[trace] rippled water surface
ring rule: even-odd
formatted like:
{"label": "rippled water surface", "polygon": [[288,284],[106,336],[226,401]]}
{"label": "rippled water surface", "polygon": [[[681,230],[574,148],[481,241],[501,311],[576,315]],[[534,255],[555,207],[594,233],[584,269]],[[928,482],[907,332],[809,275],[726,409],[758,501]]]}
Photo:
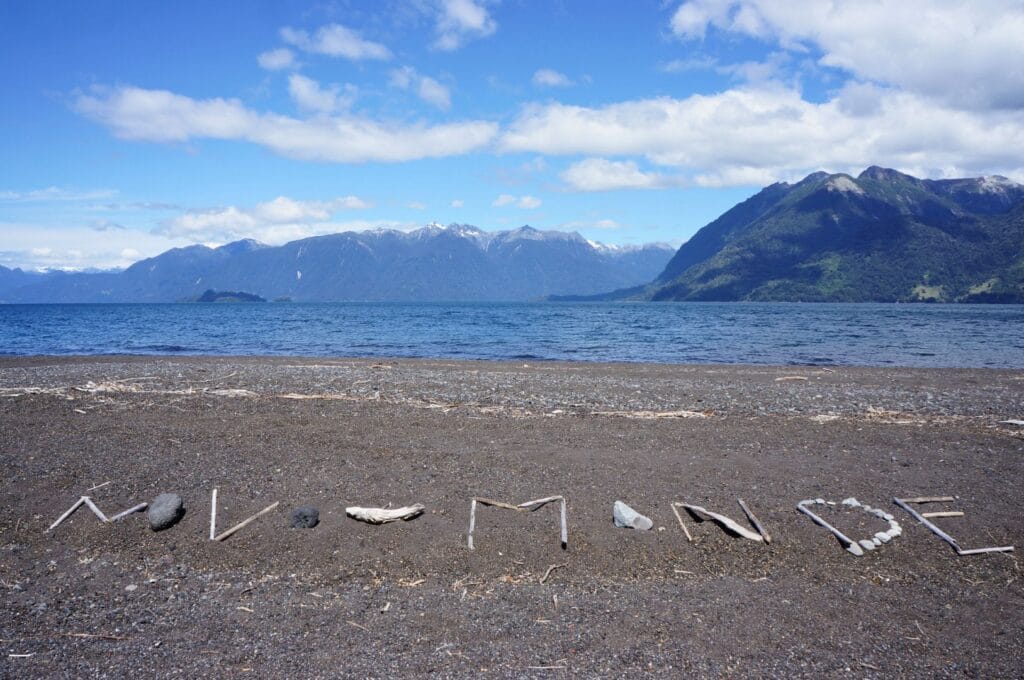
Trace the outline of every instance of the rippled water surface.
{"label": "rippled water surface", "polygon": [[192,354],[419,357],[692,363],[887,365],[934,367],[1024,367],[1024,306],[970,305],[809,304],[751,303],[637,303],[409,304],[352,303],[260,304],[0,305],[0,354]]}

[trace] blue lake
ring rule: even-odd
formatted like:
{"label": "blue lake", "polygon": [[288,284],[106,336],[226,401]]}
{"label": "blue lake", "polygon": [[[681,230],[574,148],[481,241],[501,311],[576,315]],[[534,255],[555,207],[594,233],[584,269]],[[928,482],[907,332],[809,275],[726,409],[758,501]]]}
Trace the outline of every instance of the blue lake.
{"label": "blue lake", "polygon": [[940,367],[1024,367],[1024,305],[938,305],[733,303],[418,303],[270,303],[242,304],[0,305],[0,355],[75,354],[283,355],[369,357],[420,357],[681,363],[810,364]]}

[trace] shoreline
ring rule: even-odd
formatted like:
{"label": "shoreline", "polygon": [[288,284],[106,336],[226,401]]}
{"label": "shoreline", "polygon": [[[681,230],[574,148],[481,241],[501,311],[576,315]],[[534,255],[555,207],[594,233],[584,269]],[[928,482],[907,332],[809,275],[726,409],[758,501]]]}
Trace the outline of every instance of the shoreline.
{"label": "shoreline", "polygon": [[[1000,422],[1024,416],[1024,372],[998,369],[909,369],[601,364],[372,359],[39,357],[0,360],[0,451],[7,474],[0,482],[0,567],[10,615],[0,626],[6,652],[36,656],[0,661],[23,677],[124,671],[275,675],[491,674],[500,677],[545,677],[547,665],[583,675],[675,674],[809,677],[852,670],[859,675],[1018,675],[1024,672],[1024,585],[1015,553],[961,557],[892,504],[892,496],[952,494],[963,517],[938,521],[967,547],[1024,543],[1018,493],[1024,480],[1024,429]],[[904,534],[857,558],[794,508],[801,499],[853,497],[895,514]],[[89,495],[109,514],[168,491],[182,494],[188,511],[178,526],[154,534],[142,514],[105,526],[82,509],[50,534],[43,531],[80,495]],[[684,538],[669,503],[692,502],[745,523],[735,499],[743,498],[774,537],[770,546],[730,537],[709,523],[687,522],[695,542]],[[568,551],[560,549],[555,506],[528,514],[478,507],[474,551],[465,546],[471,495],[517,503],[556,494],[568,498]],[[410,505],[424,503],[425,515],[411,521],[372,527],[346,517],[345,506]],[[278,500],[282,506],[222,543],[208,541],[210,491],[219,488],[218,528],[224,529]],[[610,505],[620,499],[655,521],[649,533],[612,527]],[[321,525],[310,531],[288,529],[290,510],[308,502],[320,507]],[[869,520],[836,512],[828,518],[850,534],[878,531]],[[78,633],[110,636],[106,639],[63,637]]]}

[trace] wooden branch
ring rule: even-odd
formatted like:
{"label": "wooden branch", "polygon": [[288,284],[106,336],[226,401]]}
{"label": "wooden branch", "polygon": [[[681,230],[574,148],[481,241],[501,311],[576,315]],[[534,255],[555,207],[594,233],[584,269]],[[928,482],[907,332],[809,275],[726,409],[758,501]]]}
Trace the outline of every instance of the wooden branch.
{"label": "wooden branch", "polygon": [[921,516],[927,518],[937,518],[958,517],[962,517],[966,513],[959,511],[944,511],[940,512],[933,512],[921,513]]}
{"label": "wooden branch", "polygon": [[91,499],[87,496],[83,496],[82,499],[84,503],[102,522],[107,523],[110,521],[106,516]]}
{"label": "wooden branch", "polygon": [[1000,552],[1014,552],[1014,546],[1005,546],[1003,547],[997,547],[981,548],[965,550],[957,550],[958,554],[962,556],[969,555]]}
{"label": "wooden branch", "polygon": [[569,563],[563,563],[549,566],[544,574],[539,581],[540,584],[543,584],[551,574],[554,569],[566,567]]}
{"label": "wooden branch", "polygon": [[85,502],[85,496],[81,497],[48,528],[45,533],[51,531],[63,522]]}
{"label": "wooden branch", "polygon": [[905,503],[923,503],[946,502],[951,502],[957,500],[951,496],[936,496],[934,497],[916,497],[900,499]]}
{"label": "wooden branch", "polygon": [[564,500],[563,496],[553,496],[545,498],[538,499],[519,504],[517,508],[525,509],[530,511],[534,511],[546,504],[552,502],[559,500]]}
{"label": "wooden branch", "polygon": [[693,542],[693,538],[688,529],[684,523],[681,515],[676,507],[683,504],[672,502],[670,506],[676,516],[680,526],[685,535],[689,542]]}
{"label": "wooden branch", "polygon": [[717,513],[711,512],[700,506],[682,503],[682,506],[699,518],[704,519],[710,519],[720,525],[727,531],[756,542],[764,542],[764,537],[745,528],[726,516]]}
{"label": "wooden branch", "polygon": [[392,509],[386,508],[367,508],[354,506],[346,508],[346,514],[358,520],[373,524],[383,524],[400,520],[410,520],[422,514],[425,508],[421,503],[415,505]]}
{"label": "wooden branch", "polygon": [[217,489],[215,486],[212,491],[211,504],[209,540],[215,540],[216,532],[215,533],[216,525],[217,499]]}
{"label": "wooden branch", "polygon": [[131,514],[142,511],[148,507],[148,503],[143,502],[125,510],[110,518],[109,522],[113,522],[121,519]]}
{"label": "wooden branch", "polygon": [[561,534],[560,536],[562,549],[567,551],[568,545],[567,511],[567,502],[565,498],[561,498],[560,513]]}
{"label": "wooden branch", "polygon": [[772,539],[758,519],[745,503],[742,499],[737,499],[738,503],[748,519],[762,537],[766,544],[770,544]]}
{"label": "wooden branch", "polygon": [[275,502],[231,528],[222,533],[213,539],[217,541],[222,541],[249,524],[261,516],[275,509],[279,504],[279,502]]}
{"label": "wooden branch", "polygon": [[503,508],[521,512],[526,511],[525,507],[491,499],[479,497],[474,497],[471,499],[483,505]]}
{"label": "wooden branch", "polygon": [[863,554],[863,548],[839,530],[803,505],[804,501],[797,504],[797,509],[804,514],[810,517],[813,521],[829,531],[843,544],[845,549],[855,555],[859,556]]}
{"label": "wooden branch", "polygon": [[467,538],[468,550],[474,550],[473,539],[473,533],[475,526],[475,517],[477,502],[478,502],[476,498],[471,498],[469,530],[468,531]]}
{"label": "wooden branch", "polygon": [[894,498],[895,503],[910,514],[916,519],[949,544],[960,554],[961,549],[956,540],[947,534],[938,527],[909,506],[908,503],[917,502],[932,502],[930,501],[922,501],[918,499],[906,499]]}

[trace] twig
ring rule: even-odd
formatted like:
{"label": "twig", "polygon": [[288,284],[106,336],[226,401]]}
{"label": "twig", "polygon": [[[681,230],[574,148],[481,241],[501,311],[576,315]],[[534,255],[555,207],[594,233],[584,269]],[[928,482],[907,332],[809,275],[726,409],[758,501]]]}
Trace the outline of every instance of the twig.
{"label": "twig", "polygon": [[110,521],[102,511],[95,504],[88,496],[82,496],[83,500],[86,505],[102,522],[107,523]]}
{"label": "twig", "polygon": [[216,523],[217,501],[217,489],[215,486],[212,491],[211,504],[210,527],[209,536],[211,540],[215,540],[216,534]]}
{"label": "twig", "polygon": [[753,526],[755,527],[764,540],[765,544],[770,544],[772,539],[758,519],[745,503],[742,499],[737,499],[740,506]]}
{"label": "twig", "polygon": [[107,485],[111,484],[111,481],[107,481],[89,488],[87,491],[92,491],[100,488]]}
{"label": "twig", "polygon": [[951,502],[955,500],[955,498],[951,496],[936,496],[932,497],[916,497],[900,499],[906,503],[913,503],[917,504],[922,503],[947,502]]}
{"label": "twig", "polygon": [[99,639],[117,641],[129,639],[126,637],[107,634],[76,633],[75,633],[60,633],[59,636],[80,638]]}
{"label": "twig", "polygon": [[258,518],[263,515],[273,510],[279,505],[279,501],[270,505],[231,528],[222,533],[213,539],[217,541],[222,541]]}
{"label": "twig", "polygon": [[962,517],[966,513],[959,511],[943,511],[941,512],[933,512],[921,513],[921,516],[927,518],[939,518]]}
{"label": "twig", "polygon": [[540,585],[544,583],[552,572],[554,570],[558,568],[562,568],[567,566],[567,563],[563,563],[549,566],[544,574],[539,581]]}
{"label": "twig", "polygon": [[701,519],[710,519],[723,527],[726,531],[747,539],[758,542],[766,542],[761,534],[753,532],[743,527],[727,516],[709,511],[700,506],[682,503],[682,507]]}
{"label": "twig", "polygon": [[55,521],[50,526],[45,532],[49,532],[58,526],[80,507],[84,502],[85,496],[81,497],[66,511]]}
{"label": "twig", "polygon": [[121,519],[131,514],[142,511],[148,507],[148,503],[143,502],[125,510],[121,512],[110,518],[109,522],[113,522]]}
{"label": "twig", "polygon": [[349,620],[345,622],[352,626],[358,628],[367,632],[371,632],[369,628],[353,621]]}
{"label": "twig", "polygon": [[685,524],[679,511],[677,506],[681,504],[674,503],[670,503],[670,507],[671,507],[677,519],[682,530],[687,538],[689,542],[693,542],[693,538]]}

